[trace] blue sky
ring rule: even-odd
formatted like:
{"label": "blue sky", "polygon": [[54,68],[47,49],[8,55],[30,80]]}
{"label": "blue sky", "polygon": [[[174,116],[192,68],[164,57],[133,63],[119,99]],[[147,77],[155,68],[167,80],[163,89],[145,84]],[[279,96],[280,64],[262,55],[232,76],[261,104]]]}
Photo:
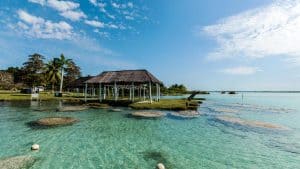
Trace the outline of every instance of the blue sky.
{"label": "blue sky", "polygon": [[300,90],[300,0],[294,0],[200,0],[133,0],[129,1],[107,0],[24,0],[13,1],[9,0],[0,0],[0,69],[4,69],[10,66],[19,66],[26,60],[28,55],[37,52],[43,54],[48,59],[58,56],[62,53],[76,61],[81,68],[84,75],[95,75],[104,70],[135,69],[144,68],[149,70],[167,85],[175,83],[183,83],[192,89],[213,90]]}

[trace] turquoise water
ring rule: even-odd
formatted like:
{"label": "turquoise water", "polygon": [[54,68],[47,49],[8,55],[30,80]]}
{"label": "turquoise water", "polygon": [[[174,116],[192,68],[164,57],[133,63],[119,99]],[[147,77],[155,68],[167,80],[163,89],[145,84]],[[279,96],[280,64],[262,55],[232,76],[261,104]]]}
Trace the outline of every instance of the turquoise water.
{"label": "turquoise water", "polygon": [[[21,155],[30,155],[38,159],[31,168],[36,169],[67,169],[108,168],[116,169],[120,168],[154,169],[158,162],[163,162],[167,168],[179,169],[224,168],[279,168],[300,168],[300,94],[284,93],[244,93],[243,100],[241,94],[235,95],[223,95],[216,93],[200,96],[208,98],[199,109],[202,114],[199,118],[191,119],[185,119],[175,118],[170,115],[158,120],[136,119],[126,116],[133,111],[122,107],[122,112],[114,112],[107,110],[90,109],[85,111],[75,112],[57,112],[47,109],[56,107],[58,103],[44,102],[40,105],[34,102],[30,103],[22,102],[0,103],[0,158]],[[51,117],[53,116],[66,116],[78,118],[80,121],[74,125],[47,129],[32,129],[25,123],[44,117]],[[270,123],[288,128],[287,130],[272,129],[228,123],[218,120],[218,116],[227,116],[252,121],[252,120]],[[33,152],[29,149],[33,143],[37,143],[42,147],[39,151]],[[39,108],[46,108],[45,111],[35,111]]]}

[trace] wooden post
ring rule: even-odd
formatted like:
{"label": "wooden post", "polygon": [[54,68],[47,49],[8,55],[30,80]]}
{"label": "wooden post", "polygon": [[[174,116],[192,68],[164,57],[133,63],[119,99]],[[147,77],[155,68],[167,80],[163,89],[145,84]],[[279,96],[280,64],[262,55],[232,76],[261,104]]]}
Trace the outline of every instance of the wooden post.
{"label": "wooden post", "polygon": [[152,93],[151,86],[151,82],[149,82],[149,95],[150,103],[152,103]]}
{"label": "wooden post", "polygon": [[103,98],[105,101],[106,97],[106,86],[104,86],[104,94]]}
{"label": "wooden post", "polygon": [[102,86],[100,82],[99,85],[99,101],[102,102]]}
{"label": "wooden post", "polygon": [[131,85],[129,88],[129,99],[130,101],[132,96],[131,91]]}
{"label": "wooden post", "polygon": [[107,96],[109,100],[110,94],[110,90],[108,85],[107,88]]}
{"label": "wooden post", "polygon": [[135,97],[134,99],[135,95],[134,82],[132,82],[132,99],[134,102]]}
{"label": "wooden post", "polygon": [[145,86],[143,86],[143,99],[145,102],[145,96],[146,98],[145,93]]}
{"label": "wooden post", "polygon": [[117,100],[117,85],[115,81],[114,83],[114,98],[116,102]]}
{"label": "wooden post", "polygon": [[87,89],[88,85],[89,84],[85,83],[85,93],[84,91],[85,103],[87,100]]}
{"label": "wooden post", "polygon": [[141,99],[141,84],[139,87],[139,99]]}
{"label": "wooden post", "polygon": [[159,91],[158,89],[159,93],[159,98],[158,96],[160,102],[161,93],[160,92],[160,83],[158,86]]}
{"label": "wooden post", "polygon": [[96,96],[96,90],[94,86],[93,87],[93,96]]}
{"label": "wooden post", "polygon": [[159,96],[158,87],[158,83],[156,83],[156,100],[158,103],[159,99],[158,96],[159,98],[158,94]]}

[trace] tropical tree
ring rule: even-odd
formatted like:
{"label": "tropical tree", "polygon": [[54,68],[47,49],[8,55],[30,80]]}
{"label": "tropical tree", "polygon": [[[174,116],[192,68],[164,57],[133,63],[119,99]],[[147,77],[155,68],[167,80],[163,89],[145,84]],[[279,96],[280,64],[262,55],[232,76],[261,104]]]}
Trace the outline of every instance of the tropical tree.
{"label": "tropical tree", "polygon": [[11,88],[13,85],[13,75],[10,73],[3,71],[0,70],[0,89],[11,89]]}
{"label": "tropical tree", "polygon": [[45,64],[45,75],[47,82],[51,83],[52,88],[52,92],[54,92],[55,83],[56,85],[61,79],[60,69],[60,65],[56,62],[53,60],[49,62],[50,63]]}
{"label": "tropical tree", "polygon": [[61,53],[60,58],[54,58],[54,62],[56,62],[59,66],[61,72],[60,87],[60,93],[62,93],[63,84],[64,74],[65,69],[69,66],[72,60],[70,59],[66,59],[64,55],[62,54]]}
{"label": "tropical tree", "polygon": [[23,79],[26,84],[32,87],[38,85],[42,85],[44,82],[44,78],[43,74],[44,62],[43,63],[44,58],[45,57],[37,53],[35,53],[33,54],[28,56],[28,62],[27,60],[24,64],[23,62],[23,70],[26,76],[24,76],[24,79]]}
{"label": "tropical tree", "polygon": [[80,68],[75,62],[71,60],[67,67],[66,66],[65,73],[65,78],[64,76],[65,81],[64,86],[67,86],[80,77],[81,77],[81,73]]}
{"label": "tropical tree", "polygon": [[14,81],[14,83],[23,83],[23,79],[25,74],[24,70],[18,67],[8,67],[5,71],[11,74],[12,74]]}

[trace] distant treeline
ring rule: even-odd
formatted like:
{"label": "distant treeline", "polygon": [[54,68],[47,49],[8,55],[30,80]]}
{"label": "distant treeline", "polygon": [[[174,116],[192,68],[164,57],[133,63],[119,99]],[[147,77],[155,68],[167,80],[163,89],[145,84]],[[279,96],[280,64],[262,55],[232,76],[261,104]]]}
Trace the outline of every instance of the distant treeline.
{"label": "distant treeline", "polygon": [[[0,89],[20,89],[26,87],[31,87],[42,86],[50,88],[53,90],[58,87],[61,82],[61,85],[66,86],[71,82],[81,76],[80,67],[71,59],[66,59],[63,54],[48,61],[46,61],[44,56],[35,52],[34,54],[28,56],[28,60],[21,65],[22,66],[16,67],[9,67],[4,70],[0,70]],[[63,75],[63,81],[61,80]],[[62,82],[66,82],[63,84]]]}
{"label": "distant treeline", "polygon": [[166,95],[170,95],[183,94],[187,94],[188,92],[187,88],[182,84],[174,84],[169,87],[164,86],[166,85],[162,85],[161,90],[162,93]]}

